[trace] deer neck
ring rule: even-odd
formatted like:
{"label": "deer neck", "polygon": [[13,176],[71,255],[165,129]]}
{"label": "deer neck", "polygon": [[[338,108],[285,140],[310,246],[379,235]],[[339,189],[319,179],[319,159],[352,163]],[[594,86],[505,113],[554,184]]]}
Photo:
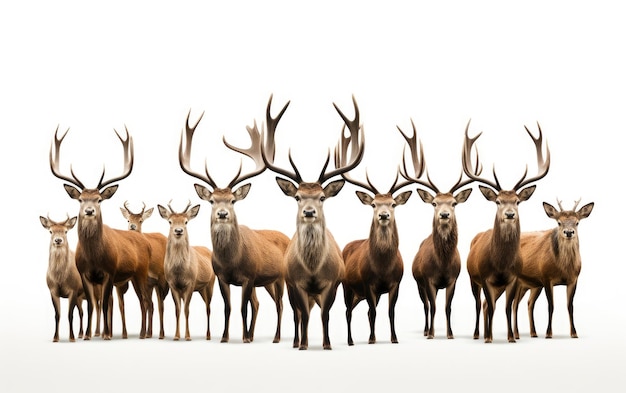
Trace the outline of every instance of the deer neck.
{"label": "deer neck", "polygon": [[325,225],[321,222],[316,222],[314,223],[299,223],[297,230],[296,246],[301,257],[305,265],[306,265],[313,271],[317,269],[323,256],[327,253],[328,243],[328,238]]}
{"label": "deer neck", "polygon": [[441,260],[449,260],[456,250],[458,242],[458,228],[455,220],[451,220],[445,224],[438,223],[437,220],[433,220],[433,229],[432,234],[435,251]]}
{"label": "deer neck", "polygon": [[105,239],[104,234],[104,227],[101,216],[100,214],[96,218],[90,219],[86,219],[81,215],[79,215],[78,224],[78,239],[82,249],[91,256],[95,255],[99,255],[103,253],[105,248],[104,243]]}
{"label": "deer neck", "polygon": [[580,269],[581,261],[579,250],[579,241],[578,237],[570,240],[563,239],[558,233],[558,229],[554,229],[551,235],[552,250],[555,256],[557,264],[565,273],[576,269]]}
{"label": "deer neck", "polygon": [[241,245],[243,241],[240,228],[235,218],[232,222],[226,223],[213,222],[211,225],[211,233],[213,252],[221,260],[227,260],[234,261],[239,254],[240,256],[242,248]]}
{"label": "deer neck", "polygon": [[61,246],[56,246],[51,241],[50,248],[48,270],[48,275],[57,279],[57,281],[61,282],[65,281],[74,262],[74,255],[70,251],[66,242]]}
{"label": "deer neck", "polygon": [[171,268],[178,266],[188,265],[190,262],[190,256],[191,252],[189,243],[188,236],[182,236],[179,238],[175,238],[174,236],[170,236],[168,240],[167,245],[166,251],[165,260],[170,267]]}
{"label": "deer neck", "polygon": [[374,219],[371,224],[369,239],[370,249],[375,255],[383,256],[391,254],[395,254],[399,246],[399,240],[397,226],[395,222],[393,222],[387,225],[380,225],[378,221]]}
{"label": "deer neck", "polygon": [[520,243],[520,225],[518,220],[515,223],[503,225],[500,221],[496,220],[493,231],[493,235],[491,241],[491,250],[493,254],[493,260],[501,261],[502,264],[509,265],[513,263],[519,251]]}

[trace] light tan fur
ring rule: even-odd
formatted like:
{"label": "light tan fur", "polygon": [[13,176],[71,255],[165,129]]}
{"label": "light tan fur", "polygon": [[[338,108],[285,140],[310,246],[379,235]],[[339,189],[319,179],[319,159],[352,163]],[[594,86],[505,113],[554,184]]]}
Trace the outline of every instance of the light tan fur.
{"label": "light tan fur", "polygon": [[518,306],[526,292],[530,289],[530,296],[528,302],[528,312],[531,337],[537,337],[534,320],[534,310],[535,302],[544,288],[548,305],[548,324],[545,338],[552,338],[552,319],[554,307],[553,286],[558,285],[565,285],[570,326],[570,335],[573,339],[578,337],[574,324],[573,309],[573,301],[581,268],[581,257],[579,248],[578,225],[581,220],[588,217],[593,209],[594,203],[589,203],[576,211],[576,206],[571,210],[558,210],[544,201],[543,206],[547,215],[558,223],[557,227],[552,229],[538,232],[528,232],[522,233],[520,242],[522,261],[518,290],[513,306],[515,338],[519,338],[517,315]]}
{"label": "light tan fur", "polygon": [[164,263],[164,274],[171,290],[175,305],[176,323],[176,329],[174,340],[180,340],[180,322],[181,300],[184,304],[185,320],[185,340],[191,340],[189,328],[189,319],[190,303],[193,293],[197,292],[201,295],[206,307],[207,324],[206,339],[211,340],[210,327],[210,305],[216,276],[211,263],[212,253],[206,246],[190,246],[187,225],[188,221],[196,217],[201,205],[192,206],[188,205],[182,213],[177,213],[158,204],[158,209],[161,217],[168,221],[170,226]]}

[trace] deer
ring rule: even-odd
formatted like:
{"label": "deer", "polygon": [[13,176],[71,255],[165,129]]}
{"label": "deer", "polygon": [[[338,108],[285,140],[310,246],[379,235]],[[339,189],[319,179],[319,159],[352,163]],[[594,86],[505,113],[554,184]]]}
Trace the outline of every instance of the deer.
{"label": "deer", "polygon": [[534,320],[534,309],[535,303],[544,287],[548,304],[548,324],[545,338],[552,338],[552,320],[554,305],[553,286],[558,285],[565,285],[570,327],[570,338],[578,338],[574,323],[573,308],[573,302],[581,267],[581,258],[577,228],[581,220],[589,217],[594,206],[594,202],[586,204],[576,211],[581,199],[575,201],[573,208],[569,210],[563,209],[561,202],[557,198],[558,210],[548,202],[543,202],[543,208],[548,217],[557,221],[557,227],[545,231],[529,232],[522,232],[520,243],[522,258],[522,266],[519,278],[518,292],[513,304],[515,338],[519,339],[519,334],[517,322],[517,309],[525,293],[530,289],[530,296],[528,302],[528,312],[531,337],[537,337]]}
{"label": "deer", "polygon": [[[230,285],[241,287],[241,313],[243,321],[242,342],[253,343],[259,304],[255,287],[264,287],[275,303],[277,317],[276,330],[272,343],[280,343],[285,281],[285,271],[284,254],[290,239],[280,231],[268,229],[255,229],[239,224],[234,207],[235,202],[245,199],[251,188],[251,183],[239,184],[263,172],[266,168],[261,156],[261,136],[255,121],[254,127],[246,126],[251,142],[251,147],[246,149],[237,147],[229,143],[223,138],[224,144],[230,149],[252,159],[256,165],[254,170],[242,175],[242,161],[237,173],[226,187],[219,187],[210,175],[206,162],[204,174],[194,171],[189,163],[194,132],[203,116],[191,127],[188,114],[185,129],[181,135],[179,154],[179,162],[184,172],[208,185],[210,189],[201,184],[194,184],[195,191],[201,199],[211,204],[210,230],[213,256],[212,261],[213,268],[218,279],[219,288],[225,305],[224,311],[225,321],[221,342],[229,342],[229,330],[231,309],[230,292]],[[248,322],[248,304],[251,311],[251,318]]]}
{"label": "deer", "polygon": [[[152,250],[148,273],[148,291],[147,330],[146,337],[151,339],[153,332],[153,323],[154,305],[152,299],[152,292],[156,293],[160,325],[159,339],[164,339],[165,335],[164,330],[164,300],[169,292],[169,286],[165,278],[164,269],[164,262],[167,242],[167,238],[162,233],[156,232],[149,232],[143,234],[151,244]],[[142,201],[143,207],[139,213],[133,213],[128,206],[128,201],[125,201],[123,207],[120,207],[122,214],[128,221],[128,230],[134,230],[142,233],[142,225],[145,220],[151,216],[153,208],[146,209],[146,205]],[[123,305],[123,295],[126,291],[128,287],[126,284],[126,288],[120,295],[120,291],[117,286],[119,303]]]}
{"label": "deer", "polygon": [[[114,130],[123,147],[124,158],[123,171],[121,175],[104,180],[105,168],[96,188],[87,188],[76,176],[72,168],[70,168],[70,175],[64,175],[60,169],[60,147],[69,130],[59,137],[57,126],[50,150],[50,167],[54,176],[66,182],[64,188],[68,195],[79,202],[78,227],[78,241],[75,253],[76,263],[86,295],[88,306],[87,326],[84,339],[91,340],[91,317],[96,306],[94,286],[102,285],[102,309],[104,321],[102,335],[103,340],[112,340],[112,286],[121,286],[128,282],[132,282],[140,304],[141,326],[139,336],[142,339],[146,337],[146,319],[148,292],[147,284],[149,263],[151,258],[151,246],[143,234],[133,231],[115,229],[104,224],[101,209],[101,202],[110,199],[120,186],[115,183],[127,178],[132,172],[134,157],[133,141],[126,127],[125,139],[115,130]],[[122,337],[128,337],[125,330]]]}
{"label": "deer", "polygon": [[[435,337],[434,321],[436,310],[436,299],[439,289],[445,289],[446,293],[445,307],[447,339],[453,339],[454,335],[451,327],[451,306],[461,268],[461,261],[458,249],[458,224],[456,218],[455,209],[457,205],[466,202],[472,191],[470,187],[454,193],[474,181],[470,179],[463,180],[463,170],[454,185],[447,191],[442,192],[433,182],[426,168],[422,143],[420,141],[418,154],[416,126],[411,118],[413,133],[409,137],[398,125],[397,127],[410,148],[414,172],[413,176],[409,175],[403,153],[403,164],[401,174],[405,179],[420,186],[416,191],[424,203],[431,204],[434,209],[431,234],[422,241],[412,263],[412,274],[417,286],[419,296],[423,304],[425,323],[423,335],[430,339]],[[426,180],[420,179],[426,171]]]}
{"label": "deer", "polygon": [[[287,267],[286,280],[289,298],[294,314],[294,323],[295,329],[293,347],[302,350],[308,350],[308,326],[312,307],[316,304],[320,307],[323,332],[322,349],[332,350],[329,334],[329,324],[330,310],[335,300],[338,287],[344,278],[346,270],[340,248],[327,226],[322,204],[326,199],[336,196],[344,186],[346,180],[340,179],[325,183],[338,176],[355,168],[363,158],[364,147],[363,128],[361,127],[358,106],[353,95],[355,114],[354,120],[349,120],[337,106],[333,104],[350,132],[350,136],[346,138],[344,127],[338,144],[335,149],[335,169],[327,172],[327,168],[330,160],[330,150],[317,180],[313,182],[307,182],[302,179],[289,151],[289,161],[294,171],[285,169],[274,164],[275,152],[274,144],[276,127],[289,105],[289,100],[276,117],[272,117],[271,110],[272,96],[269,100],[266,112],[267,138],[262,150],[264,162],[268,168],[279,175],[276,179],[278,186],[286,196],[294,198],[297,203],[296,230],[289,243],[285,256]],[[337,165],[344,162],[341,156],[346,154],[351,143],[351,160],[345,165]]]}
{"label": "deer", "polygon": [[68,244],[67,232],[73,228],[77,221],[77,217],[70,218],[68,214],[66,220],[57,222],[47,217],[40,216],[40,221],[43,227],[50,232],[49,257],[46,279],[55,312],[55,330],[52,342],[59,342],[59,330],[61,306],[60,298],[68,298],[69,342],[75,342],[75,338],[73,326],[74,309],[76,308],[80,319],[79,338],[83,338],[83,314],[82,303],[85,297],[80,275],[76,266],[74,258],[75,254]]}
{"label": "deer", "polygon": [[185,340],[190,341],[189,319],[190,303],[193,293],[198,292],[201,296],[205,304],[207,317],[207,324],[206,339],[211,340],[210,327],[210,306],[216,277],[212,265],[212,253],[206,246],[190,246],[187,223],[199,214],[200,205],[191,206],[191,201],[182,212],[175,212],[169,203],[167,208],[157,204],[158,210],[162,218],[168,221],[170,227],[167,242],[167,249],[165,254],[164,267],[165,277],[171,289],[175,305],[176,322],[175,341],[180,340],[180,322],[181,300],[184,304],[185,320]]}
{"label": "deer", "polygon": [[[366,183],[353,178],[348,171],[341,174],[342,178],[349,183],[361,189],[354,192],[361,203],[373,207],[373,214],[368,238],[351,241],[345,245],[342,251],[342,255],[345,265],[345,274],[342,284],[346,309],[346,318],[348,330],[348,346],[354,345],[351,326],[353,309],[363,300],[367,300],[370,331],[368,343],[372,344],[376,343],[375,329],[376,309],[381,296],[387,293],[389,298],[388,307],[392,343],[397,344],[398,340],[395,328],[395,308],[399,293],[399,285],[404,273],[404,263],[399,250],[399,236],[395,216],[395,207],[406,204],[413,191],[406,191],[392,196],[410,182],[397,183],[399,178],[397,173],[394,182],[387,192],[382,193],[372,184],[366,171]],[[339,165],[345,166],[345,152],[341,156],[344,160]]]}
{"label": "deer", "polygon": [[469,121],[465,133],[462,161],[465,174],[479,184],[479,190],[488,201],[495,203],[497,208],[493,228],[475,235],[471,242],[466,264],[470,279],[471,289],[475,300],[476,320],[473,338],[479,338],[479,319],[481,303],[481,288],[485,295],[484,314],[484,343],[493,343],[493,317],[497,299],[506,291],[507,340],[511,343],[515,342],[511,321],[512,304],[517,292],[518,282],[517,278],[521,272],[522,262],[520,247],[521,234],[519,212],[519,204],[529,199],[536,189],[536,185],[525,186],[538,181],[547,175],[550,165],[550,151],[546,142],[546,157],[543,156],[543,134],[538,122],[539,136],[535,137],[525,125],[525,130],[533,141],[536,150],[538,170],[537,175],[527,178],[528,165],[519,181],[509,190],[502,188],[493,166],[493,181],[479,176],[482,170],[477,150],[476,154],[476,163],[472,165],[471,148],[483,132],[472,138],[469,137]]}

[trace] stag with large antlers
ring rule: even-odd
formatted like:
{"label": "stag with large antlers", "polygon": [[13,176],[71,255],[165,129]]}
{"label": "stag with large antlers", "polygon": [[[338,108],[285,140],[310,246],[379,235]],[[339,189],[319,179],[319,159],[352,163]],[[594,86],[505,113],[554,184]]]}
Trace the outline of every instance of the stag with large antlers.
{"label": "stag with large antlers", "polygon": [[[399,293],[399,285],[404,272],[404,265],[402,257],[399,251],[399,236],[395,216],[395,208],[405,204],[411,195],[412,191],[406,191],[394,196],[392,195],[409,183],[405,182],[398,183],[398,174],[389,190],[384,193],[379,192],[370,180],[366,171],[367,184],[354,178],[346,171],[342,175],[343,179],[356,186],[371,193],[356,190],[356,195],[362,203],[373,208],[373,215],[368,239],[353,240],[344,246],[342,251],[345,267],[345,274],[342,284],[346,309],[346,316],[348,331],[348,345],[354,345],[351,326],[353,310],[360,301],[366,300],[368,304],[368,316],[370,328],[368,343],[372,344],[376,342],[375,330],[376,310],[381,295],[388,294],[388,313],[389,317],[392,343],[398,343],[395,327],[395,306],[397,302]],[[336,165],[340,167],[346,165],[345,151],[337,157],[344,159]]]}
{"label": "stag with large antlers", "polygon": [[284,194],[294,198],[298,204],[296,231],[291,240],[286,254],[288,295],[294,312],[295,332],[293,346],[302,350],[308,349],[308,327],[310,312],[314,304],[318,304],[321,310],[323,333],[323,349],[331,349],[329,334],[329,314],[336,297],[336,291],[346,273],[341,250],[327,227],[323,209],[323,202],[328,198],[336,196],[344,186],[345,180],[335,180],[325,185],[324,183],[353,169],[361,162],[364,150],[363,131],[360,125],[358,106],[353,96],[355,118],[350,120],[333,104],[350,131],[350,137],[345,137],[345,126],[338,145],[335,150],[335,163],[344,162],[350,143],[351,155],[348,163],[328,172],[327,168],[330,160],[330,151],[317,181],[313,182],[304,182],[289,152],[289,159],[293,172],[274,165],[274,137],[277,124],[287,108],[289,101],[275,118],[271,116],[271,96],[266,110],[267,138],[263,151],[263,158],[268,168],[278,174],[289,178],[276,177],[277,182]]}
{"label": "stag with large antlers", "polygon": [[476,153],[476,164],[473,168],[471,157],[472,146],[482,133],[472,138],[469,137],[469,121],[465,131],[465,139],[463,153],[463,170],[468,177],[480,183],[479,188],[486,199],[496,204],[497,208],[493,229],[478,233],[472,240],[467,260],[467,268],[470,278],[471,289],[475,299],[476,319],[474,334],[476,340],[479,336],[479,319],[481,304],[481,288],[485,296],[484,323],[484,341],[490,344],[493,340],[493,317],[497,299],[506,291],[507,338],[509,342],[515,342],[511,321],[512,304],[517,292],[517,278],[521,272],[522,264],[520,249],[520,221],[518,211],[519,203],[528,200],[536,190],[536,185],[523,188],[529,184],[538,181],[547,175],[550,165],[550,151],[546,145],[546,158],[543,157],[543,139],[541,127],[537,138],[525,127],[535,146],[538,166],[538,174],[527,179],[527,167],[522,177],[511,190],[502,189],[493,166],[494,181],[480,177],[482,167],[479,163],[478,153]]}
{"label": "stag with large antlers", "polygon": [[[256,295],[256,287],[264,287],[275,302],[277,314],[277,324],[273,343],[280,342],[283,303],[282,299],[285,286],[285,274],[284,253],[289,242],[289,238],[281,232],[273,230],[255,230],[238,223],[234,208],[235,202],[243,200],[250,190],[252,184],[248,183],[234,189],[238,184],[263,172],[266,168],[262,158],[261,148],[262,138],[256,125],[247,128],[251,141],[251,148],[245,149],[234,146],[223,140],[228,148],[251,158],[257,164],[254,170],[246,174],[241,173],[242,167],[240,163],[239,171],[226,187],[220,188],[212,178],[206,165],[204,174],[193,171],[190,164],[190,158],[193,134],[203,116],[192,127],[187,116],[186,130],[181,136],[179,155],[179,162],[184,172],[206,183],[212,190],[200,184],[193,185],[200,198],[209,202],[212,207],[210,227],[213,254],[212,263],[224,302],[225,324],[221,342],[229,342],[229,320],[231,311],[230,296],[230,285],[240,286],[242,290],[241,312],[243,321],[243,342],[248,343],[253,341],[259,302]],[[251,318],[248,324],[248,304],[251,309]]]}
{"label": "stag with large antlers", "polygon": [[546,338],[552,338],[552,320],[554,305],[553,286],[558,285],[565,285],[571,337],[577,338],[573,314],[573,301],[581,268],[581,257],[579,247],[578,225],[581,220],[590,216],[594,203],[587,204],[576,210],[580,200],[576,201],[573,208],[569,211],[562,208],[561,201],[557,199],[559,210],[546,202],[542,203],[544,210],[549,217],[557,222],[557,227],[549,230],[534,232],[522,232],[520,243],[522,259],[522,267],[519,276],[518,292],[513,306],[515,338],[519,338],[517,319],[517,312],[519,304],[526,292],[530,289],[530,296],[528,302],[528,312],[531,337],[537,337],[534,320],[534,309],[535,303],[544,287],[548,304],[548,326],[546,332]]}
{"label": "stag with large antlers", "polygon": [[[88,300],[88,314],[87,327],[84,338],[91,339],[91,319],[96,299],[93,286],[102,285],[102,306],[104,322],[102,337],[106,340],[112,339],[112,323],[111,296],[113,286],[123,285],[129,281],[132,283],[139,300],[141,311],[141,323],[140,338],[146,338],[146,318],[148,293],[147,284],[149,266],[151,255],[151,245],[142,234],[135,231],[113,229],[103,223],[101,211],[101,202],[113,197],[119,185],[110,185],[128,177],[132,171],[134,154],[132,138],[127,131],[125,140],[115,131],[118,138],[122,144],[124,153],[124,169],[121,175],[104,181],[105,172],[104,169],[96,188],[88,188],[79,180],[71,168],[71,177],[62,174],[60,168],[60,148],[63,140],[67,135],[67,131],[60,138],[56,129],[50,152],[50,164],[52,172],[56,177],[72,184],[64,184],[64,188],[70,197],[80,202],[78,221],[78,243],[76,249],[76,262]],[[123,337],[127,337],[124,331]]]}
{"label": "stag with large antlers", "polygon": [[175,305],[176,325],[174,340],[180,340],[180,322],[181,300],[184,304],[185,320],[185,340],[191,340],[189,325],[190,302],[194,292],[199,292],[205,304],[207,319],[206,339],[210,341],[210,306],[216,277],[212,265],[212,253],[207,247],[190,245],[187,223],[199,214],[200,204],[192,207],[190,201],[182,212],[175,212],[169,204],[167,208],[157,205],[161,217],[168,221],[170,228],[167,240],[167,249],[164,262],[165,276],[171,290]]}
{"label": "stag with large antlers", "polygon": [[79,338],[83,338],[83,316],[82,301],[86,298],[79,273],[75,263],[75,254],[68,244],[67,232],[73,228],[77,221],[77,217],[67,217],[66,221],[58,222],[54,221],[47,217],[40,216],[41,225],[50,232],[49,261],[46,279],[55,312],[55,332],[53,338],[54,343],[59,341],[60,303],[60,298],[68,298],[69,341],[75,342],[73,324],[74,308],[78,311],[80,319]]}
{"label": "stag with large antlers", "polygon": [[[419,154],[417,147],[417,132],[412,120],[413,135],[410,137],[397,127],[410,148],[414,170],[414,176],[409,175],[406,167],[406,163],[403,157],[402,177],[426,189],[417,188],[417,193],[424,202],[430,204],[434,207],[434,214],[432,224],[432,233],[422,241],[412,263],[412,273],[417,285],[419,295],[424,307],[425,324],[423,333],[428,339],[433,339],[435,334],[434,323],[436,308],[436,298],[438,290],[445,289],[446,293],[445,309],[448,340],[454,338],[451,326],[451,305],[461,267],[460,255],[458,249],[458,228],[455,211],[457,205],[466,201],[472,192],[471,188],[465,189],[453,194],[458,190],[471,183],[472,179],[463,180],[463,171],[456,183],[446,192],[441,192],[431,179],[427,171],[422,146],[420,141]],[[420,179],[425,171],[427,180]]]}
{"label": "stag with large antlers", "polygon": [[[164,264],[167,241],[167,237],[158,232],[149,232],[144,235],[151,245],[152,250],[148,273],[148,294],[147,329],[146,338],[152,337],[153,331],[153,323],[154,305],[152,299],[152,292],[156,293],[160,325],[159,339],[165,338],[163,317],[164,311],[164,300],[169,292],[169,286],[165,277],[164,270]],[[140,213],[133,213],[128,206],[128,200],[124,204],[120,209],[123,215],[128,220],[128,229],[142,232],[142,225],[145,220],[151,216],[153,208],[146,209],[145,202]],[[121,292],[117,286],[119,303],[123,305],[123,295],[125,291]]]}

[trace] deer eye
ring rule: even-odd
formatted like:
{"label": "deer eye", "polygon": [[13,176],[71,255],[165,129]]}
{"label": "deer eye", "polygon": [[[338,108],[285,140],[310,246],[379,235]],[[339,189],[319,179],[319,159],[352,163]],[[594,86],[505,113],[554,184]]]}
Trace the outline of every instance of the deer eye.
{"label": "deer eye", "polygon": [[294,198],[298,203],[301,199],[302,198],[298,195],[297,194]]}
{"label": "deer eye", "polygon": [[325,196],[321,196],[320,198],[320,202],[324,202],[326,198]]}
{"label": "deer eye", "polygon": [[495,201],[496,205],[500,205],[501,203],[501,201],[499,200],[497,200]]}
{"label": "deer eye", "polygon": [[454,207],[456,207],[458,203],[457,202],[453,202],[452,205]]}
{"label": "deer eye", "polygon": [[434,202],[433,202],[430,204],[434,207],[435,207],[438,205]]}

